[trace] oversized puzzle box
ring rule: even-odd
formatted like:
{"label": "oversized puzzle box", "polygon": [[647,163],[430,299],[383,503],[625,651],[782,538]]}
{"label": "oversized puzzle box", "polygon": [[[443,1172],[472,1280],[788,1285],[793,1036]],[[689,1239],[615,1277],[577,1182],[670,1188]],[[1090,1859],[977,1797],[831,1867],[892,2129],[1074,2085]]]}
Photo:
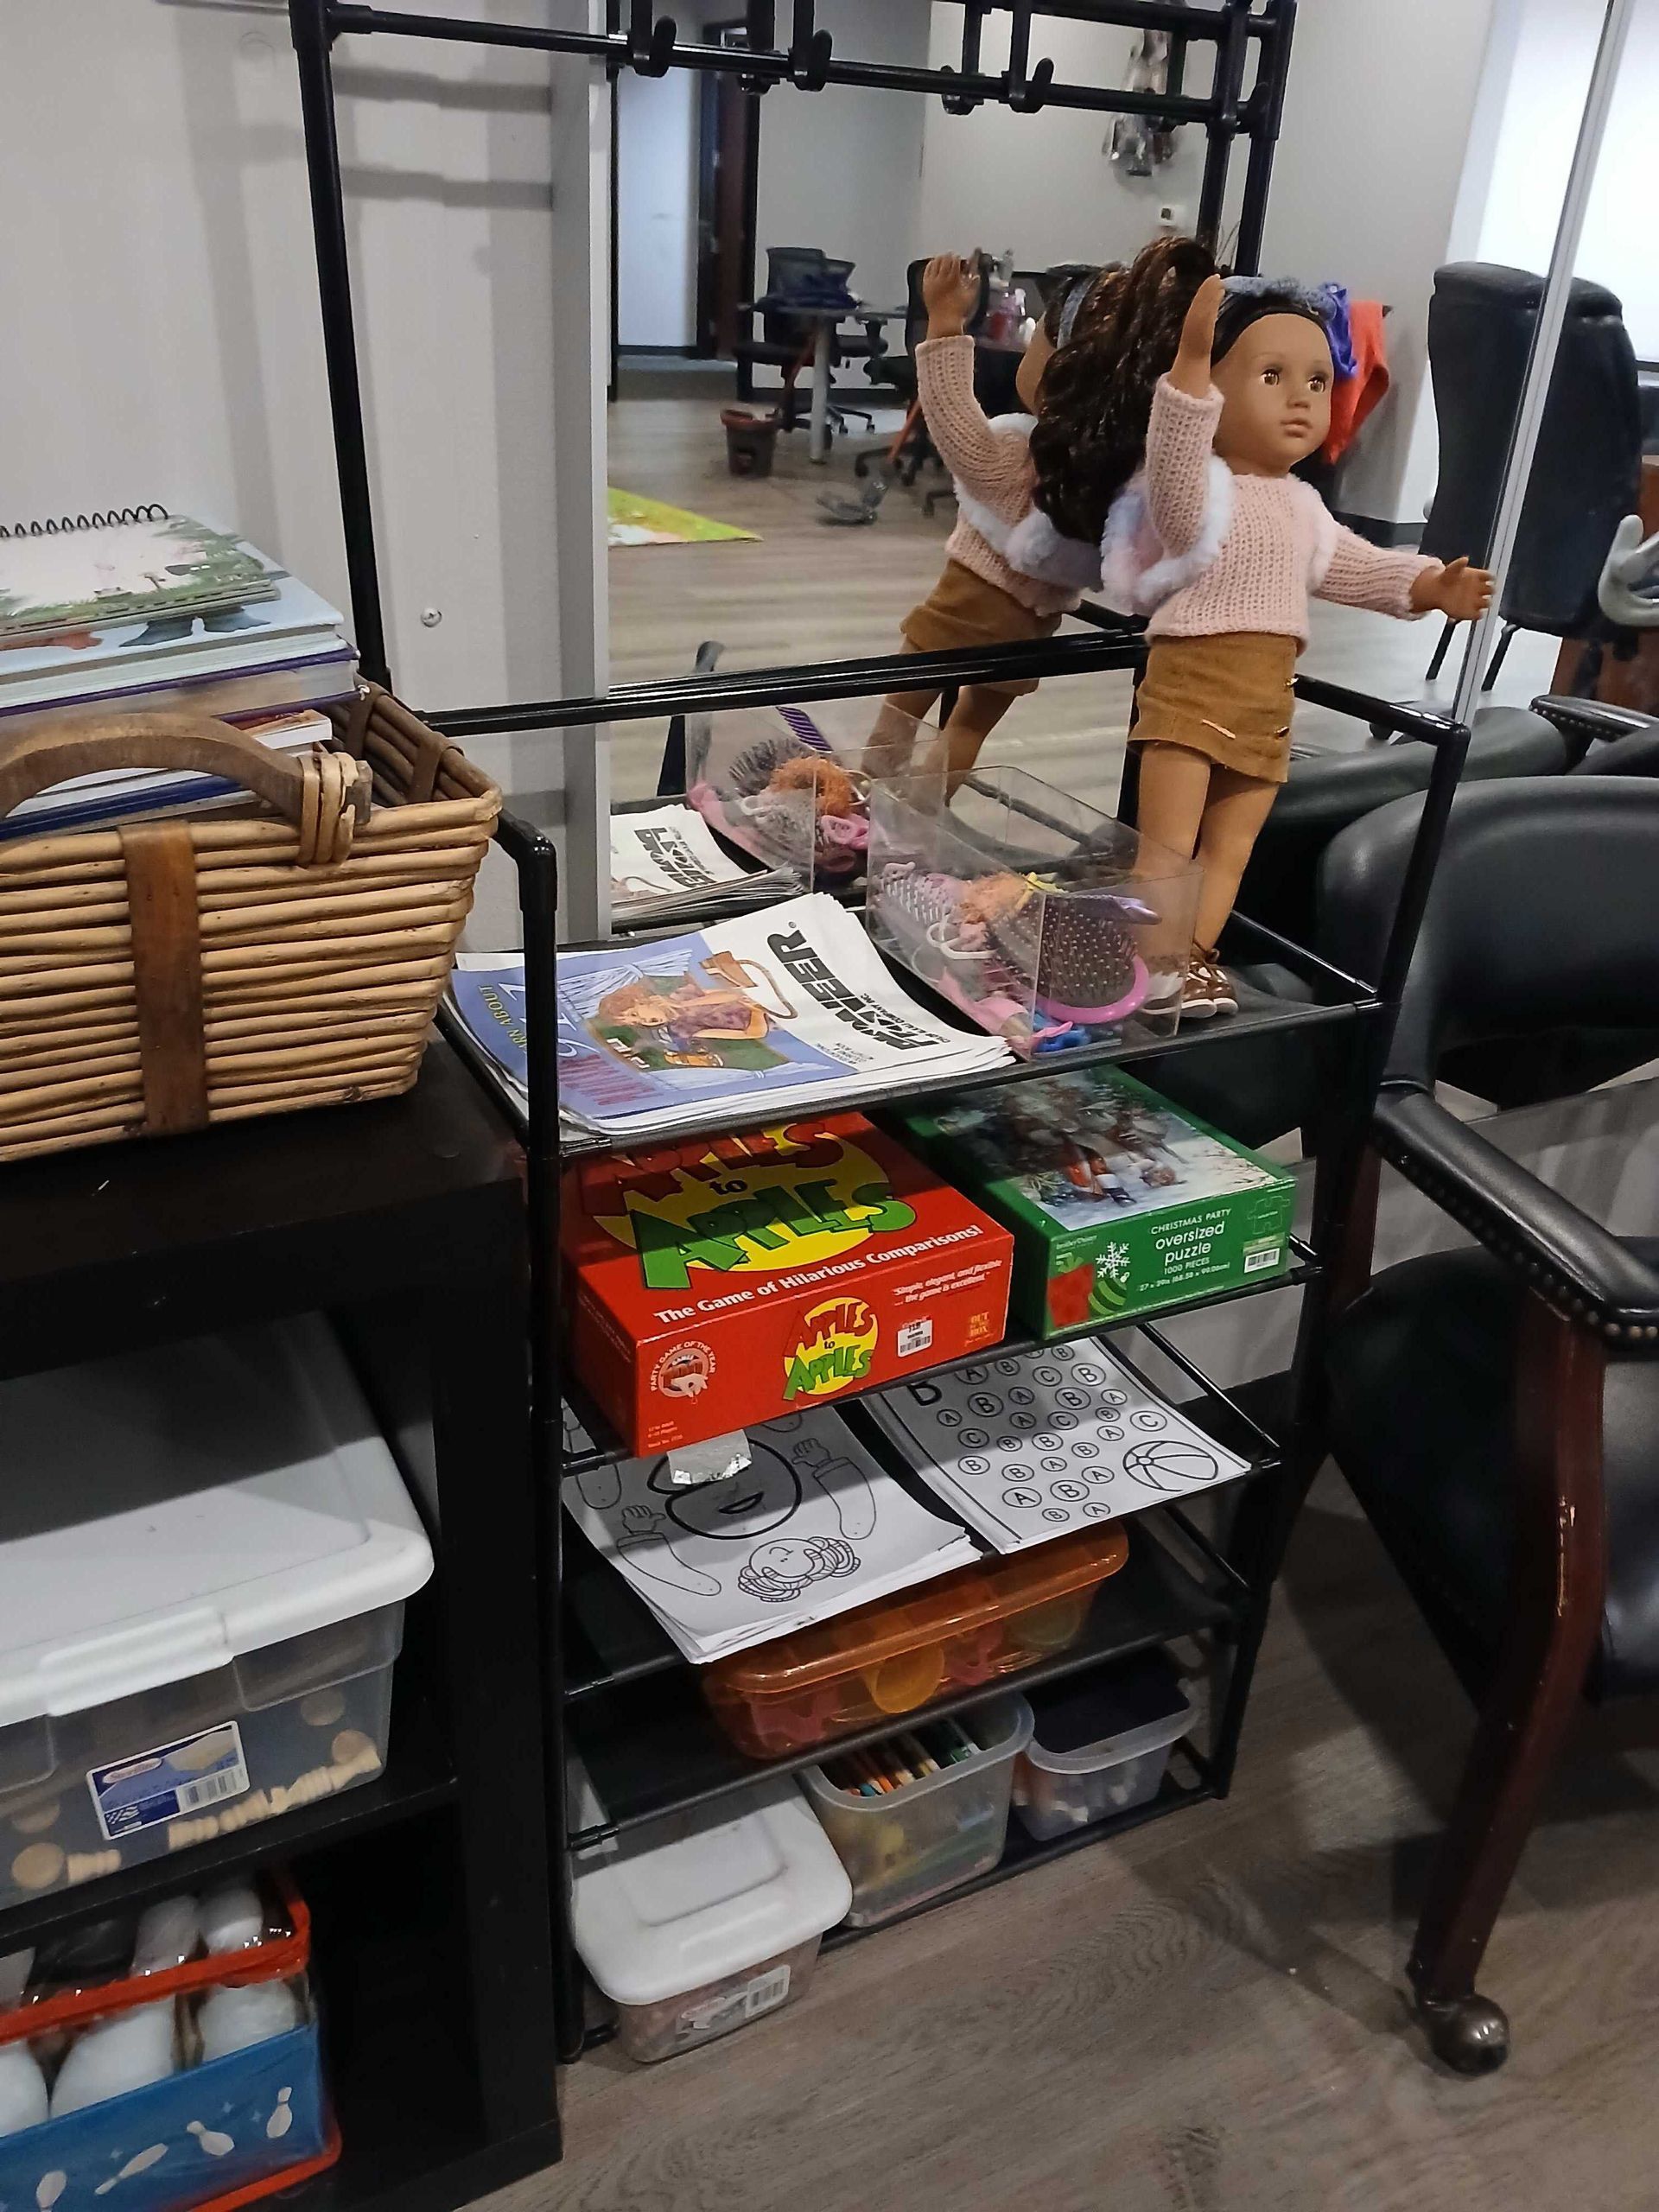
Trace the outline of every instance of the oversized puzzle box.
{"label": "oversized puzzle box", "polygon": [[562,1217],[569,1339],[576,1374],[635,1453],[664,1451],[759,1422],[995,1344],[1005,1333],[1013,1242],[1009,1233],[860,1114],[800,1119],[745,1136],[696,1139],[582,1161],[567,1173]]}
{"label": "oversized puzzle box", "polygon": [[1198,1120],[1115,1067],[1060,1074],[972,1095],[935,1109],[899,1116],[898,1125],[908,1141],[1014,1234],[1013,1307],[1017,1319],[1043,1338],[1090,1323],[1108,1325],[1286,1272],[1295,1187],[1290,1173]]}

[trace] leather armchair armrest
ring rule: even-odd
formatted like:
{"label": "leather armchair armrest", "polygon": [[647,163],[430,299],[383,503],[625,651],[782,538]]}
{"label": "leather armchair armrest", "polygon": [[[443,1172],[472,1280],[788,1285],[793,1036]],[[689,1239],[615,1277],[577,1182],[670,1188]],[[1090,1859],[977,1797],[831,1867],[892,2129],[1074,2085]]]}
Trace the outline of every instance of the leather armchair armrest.
{"label": "leather armchair armrest", "polygon": [[1564,737],[1586,745],[1588,741],[1611,740],[1652,727],[1656,718],[1641,711],[1568,695],[1541,695],[1531,701],[1531,710],[1551,722]]}
{"label": "leather armchair armrest", "polygon": [[1639,1260],[1623,1243],[1415,1086],[1384,1086],[1375,1113],[1372,1138],[1378,1153],[1526,1281],[1548,1303],[1613,1344],[1659,1348],[1659,1274]]}

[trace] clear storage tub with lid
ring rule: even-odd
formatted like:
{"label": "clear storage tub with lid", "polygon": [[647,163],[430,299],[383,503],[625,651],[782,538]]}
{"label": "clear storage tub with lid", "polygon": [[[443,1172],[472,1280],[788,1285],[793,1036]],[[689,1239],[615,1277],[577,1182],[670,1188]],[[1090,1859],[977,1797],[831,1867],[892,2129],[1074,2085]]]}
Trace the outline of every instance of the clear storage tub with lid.
{"label": "clear storage tub with lid", "polygon": [[995,1679],[1068,1648],[1082,1631],[1096,1592],[1127,1557],[1127,1538],[1116,1523],[1103,1522],[1016,1555],[987,1560],[917,1590],[911,1590],[715,1663],[702,1673],[703,1693],[724,1731],[744,1752],[761,1759],[785,1756],[914,1710],[934,1698]]}
{"label": "clear storage tub with lid", "polygon": [[430,1577],[431,1549],[393,1461],[327,1322],[312,1316],[0,1382],[5,1481],[0,1484],[0,1905],[163,1854],[372,1778],[386,1761],[392,1668],[401,1643],[404,1600]]}
{"label": "clear storage tub with lid", "polygon": [[[868,1757],[880,1766],[916,1775],[885,1794],[867,1796],[849,1787],[848,1757],[804,1770],[802,1778],[815,1812],[853,1883],[853,1904],[847,1918],[852,1926],[871,1927],[940,1895],[998,1865],[1005,1846],[1014,1761],[1031,1738],[1032,1714],[1023,1697],[1013,1694],[950,1719],[919,1725],[918,1731],[870,1747]],[[936,1762],[953,1737],[964,1738],[972,1749],[932,1772],[916,1773],[917,1753],[925,1764]]]}
{"label": "clear storage tub with lid", "polygon": [[[618,2043],[631,2057],[647,2064],[695,2048],[798,1998],[812,1975],[823,1934],[845,1916],[852,1897],[849,1878],[793,1778],[785,1776],[711,1804],[673,1814],[576,1855],[573,1867],[572,1927],[576,1948],[595,1985],[618,2008]],[[571,1762],[572,1796],[582,1826],[603,1821],[605,1810],[579,1762]]]}
{"label": "clear storage tub with lid", "polygon": [[1014,1802],[1024,1828],[1036,1840],[1043,1841],[1150,1801],[1161,1784],[1171,1748],[1192,1726],[1195,1715],[1173,1666],[1163,1652],[1154,1649],[1103,1671],[1080,1685],[1069,1682],[1032,1693],[1033,1731],[1014,1770]]}

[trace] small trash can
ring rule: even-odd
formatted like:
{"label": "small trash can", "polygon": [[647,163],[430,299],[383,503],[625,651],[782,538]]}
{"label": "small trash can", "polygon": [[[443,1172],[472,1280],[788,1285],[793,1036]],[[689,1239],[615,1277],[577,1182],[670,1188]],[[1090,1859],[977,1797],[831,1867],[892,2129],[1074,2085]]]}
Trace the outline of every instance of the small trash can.
{"label": "small trash can", "polygon": [[775,411],[760,416],[745,409],[723,410],[721,419],[726,432],[729,473],[737,477],[766,477],[771,476],[781,416]]}

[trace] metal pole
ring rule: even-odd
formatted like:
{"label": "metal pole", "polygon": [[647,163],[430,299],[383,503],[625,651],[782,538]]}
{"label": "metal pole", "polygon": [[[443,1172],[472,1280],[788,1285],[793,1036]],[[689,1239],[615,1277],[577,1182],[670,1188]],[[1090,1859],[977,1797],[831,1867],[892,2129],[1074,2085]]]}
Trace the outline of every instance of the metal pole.
{"label": "metal pole", "polygon": [[1491,607],[1475,626],[1465,654],[1452,715],[1459,723],[1470,721],[1494,635],[1502,621],[1501,609],[1549,390],[1587,204],[1635,0],[1608,0],[1529,358],[1487,563],[1494,575]]}
{"label": "metal pole", "polygon": [[1239,128],[1239,106],[1248,48],[1250,0],[1225,0],[1223,27],[1217,51],[1214,81],[1210,99],[1211,111],[1206,124],[1207,146],[1197,226],[1197,236],[1214,251],[1219,245],[1227,177],[1232,146]]}
{"label": "metal pole", "polygon": [[1270,0],[1262,21],[1266,30],[1258,63],[1258,79],[1249,103],[1252,112],[1246,127],[1251,140],[1232,266],[1237,273],[1258,273],[1268,194],[1281,125],[1296,15],[1296,0]]}
{"label": "metal pole", "polygon": [[289,0],[290,30],[296,56],[325,350],[354,632],[362,672],[391,687],[374,544],[371,495],[361,394],[350,295],[348,257],[331,70],[328,0]]}

